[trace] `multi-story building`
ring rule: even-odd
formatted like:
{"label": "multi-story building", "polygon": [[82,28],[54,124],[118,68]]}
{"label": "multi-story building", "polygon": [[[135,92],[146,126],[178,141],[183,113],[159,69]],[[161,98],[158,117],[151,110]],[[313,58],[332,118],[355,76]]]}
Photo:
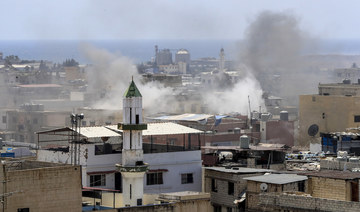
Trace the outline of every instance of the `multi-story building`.
{"label": "multi-story building", "polygon": [[[144,142],[143,146],[144,152],[144,161],[149,164],[149,169],[145,175],[144,184],[144,193],[150,193],[173,192],[188,190],[193,191],[201,191],[201,152],[199,145],[195,146],[189,145],[189,136],[198,144],[201,131],[173,123],[148,123],[148,129],[143,131]],[[77,150],[80,157],[80,163],[82,166],[82,182],[84,187],[92,187],[122,190],[121,175],[116,169],[115,164],[122,164],[122,131],[117,129],[117,125],[110,125],[108,126],[82,127],[79,130],[80,136],[79,140],[84,141]],[[73,137],[74,130],[66,127],[47,131],[38,132],[39,144],[40,148],[37,152],[37,160],[44,161],[62,163],[73,163],[72,153],[69,143]]]}
{"label": "multi-story building", "polygon": [[360,89],[360,84],[348,84],[347,82],[340,84],[319,84],[319,94],[305,95],[300,95],[299,100],[299,141],[297,145],[309,147],[309,144],[320,146],[320,132],[339,132],[344,131],[348,128],[356,128],[360,126],[360,109],[359,105],[360,99],[359,93]]}
{"label": "multi-story building", "polygon": [[245,208],[245,196],[247,183],[244,178],[249,177],[261,175],[265,173],[272,172],[272,170],[266,169],[258,169],[238,167],[206,167],[204,175],[204,191],[210,194],[211,198],[211,203],[215,211],[231,211],[235,212]]}

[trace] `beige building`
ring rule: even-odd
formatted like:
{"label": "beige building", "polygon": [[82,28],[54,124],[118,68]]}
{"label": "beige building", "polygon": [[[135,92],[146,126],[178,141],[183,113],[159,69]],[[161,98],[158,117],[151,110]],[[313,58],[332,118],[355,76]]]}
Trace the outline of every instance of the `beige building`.
{"label": "beige building", "polygon": [[308,147],[312,144],[316,145],[320,145],[320,132],[339,132],[344,131],[348,128],[360,127],[360,84],[346,84],[319,84],[319,94],[307,95],[300,95],[299,100],[299,137],[297,145]]}
{"label": "beige building", "polygon": [[307,177],[294,174],[268,174],[270,175],[265,175],[253,177],[243,178],[247,181],[246,204],[247,211],[267,211],[263,206],[259,205],[259,198],[261,194],[266,193],[271,193],[294,192],[305,192],[307,189]]}
{"label": "beige building", "polygon": [[308,177],[306,189],[306,193],[293,191],[279,192],[263,192],[258,195],[257,206],[263,210],[260,211],[286,211],[290,212],[311,211],[321,211],[336,212],[340,211],[347,212],[360,211],[359,192],[359,181],[360,173],[356,172],[342,171],[335,171],[325,170],[327,171],[311,172],[304,174]]}
{"label": "beige building", "polygon": [[82,206],[81,179],[81,170],[80,166],[74,166],[59,164],[25,160],[9,160],[1,162],[0,177],[5,182],[0,184],[0,190],[5,197],[4,202],[0,209],[1,212],[6,211],[31,212],[64,211],[81,211]]}
{"label": "beige building", "polygon": [[214,211],[230,211],[235,212],[245,208],[245,195],[247,183],[244,178],[249,177],[261,175],[267,172],[271,172],[273,170],[265,169],[259,169],[236,167],[231,168],[219,167],[209,167],[205,168],[204,181],[204,191],[210,193],[211,197],[211,203]]}

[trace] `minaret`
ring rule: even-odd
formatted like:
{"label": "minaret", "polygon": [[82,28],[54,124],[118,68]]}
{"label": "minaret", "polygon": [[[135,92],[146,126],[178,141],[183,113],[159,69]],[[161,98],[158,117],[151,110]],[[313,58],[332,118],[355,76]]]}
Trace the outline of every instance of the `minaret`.
{"label": "minaret", "polygon": [[219,60],[219,71],[222,72],[224,71],[224,67],[225,59],[224,49],[222,48],[221,48],[219,56],[220,57]]}
{"label": "minaret", "polygon": [[144,179],[144,174],[147,170],[148,166],[143,161],[142,134],[142,130],[147,129],[147,124],[143,124],[142,111],[142,97],[140,92],[136,86],[133,80],[132,80],[129,87],[126,91],[123,98],[123,123],[118,123],[118,129],[123,130],[122,164],[117,164],[118,169],[121,173],[122,177],[123,193],[123,201],[125,206],[135,206],[143,204],[143,193],[144,187],[143,183]]}

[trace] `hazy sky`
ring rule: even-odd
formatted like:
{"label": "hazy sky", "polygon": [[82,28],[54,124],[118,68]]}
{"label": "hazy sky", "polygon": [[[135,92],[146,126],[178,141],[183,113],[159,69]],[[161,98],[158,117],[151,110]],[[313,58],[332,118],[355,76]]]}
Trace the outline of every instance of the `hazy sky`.
{"label": "hazy sky", "polygon": [[360,1],[356,0],[341,1],[337,0],[211,0],[83,0],[63,0],[59,1],[49,0],[1,0],[1,28],[0,39],[164,39],[200,39],[204,38],[213,39],[241,39],[244,35],[244,31],[250,22],[254,20],[259,13],[265,10],[276,12],[286,12],[294,14],[299,20],[301,28],[310,33],[316,37],[330,39],[360,39],[360,28],[358,23],[360,19]]}

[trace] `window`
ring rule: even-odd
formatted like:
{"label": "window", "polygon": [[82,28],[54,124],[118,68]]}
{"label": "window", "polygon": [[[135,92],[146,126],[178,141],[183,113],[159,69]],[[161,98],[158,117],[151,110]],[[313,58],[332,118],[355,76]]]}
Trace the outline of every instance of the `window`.
{"label": "window", "polygon": [[28,208],[18,208],[17,212],[30,212],[30,209]]}
{"label": "window", "polygon": [[217,180],[216,179],[212,179],[211,182],[211,191],[213,192],[217,192]]}
{"label": "window", "polygon": [[95,121],[90,121],[90,126],[95,126]]}
{"label": "window", "polygon": [[227,212],[232,212],[232,208],[231,207],[227,207]]}
{"label": "window", "polygon": [[191,173],[184,173],[186,174],[181,174],[181,183],[184,184],[188,184],[193,183],[193,174]]}
{"label": "window", "polygon": [[136,124],[139,124],[140,122],[139,115],[137,113],[136,118]]}
{"label": "window", "polygon": [[106,184],[106,175],[104,174],[100,174],[102,175],[90,175],[90,187],[97,186],[105,186]]}
{"label": "window", "polygon": [[213,205],[214,211],[215,212],[221,212],[221,206],[219,205]]}
{"label": "window", "polygon": [[298,182],[298,191],[303,192],[305,192],[305,181],[302,181]]}
{"label": "window", "polygon": [[228,182],[228,195],[234,195],[234,183],[230,182]]}
{"label": "window", "polygon": [[2,116],[2,123],[7,123],[7,117],[6,116]]}
{"label": "window", "polygon": [[152,185],[163,184],[163,173],[161,172],[157,172],[155,173],[149,173],[146,175],[146,179],[147,185]]}
{"label": "window", "polygon": [[86,126],[86,121],[82,121],[81,127],[82,126]]}
{"label": "window", "polygon": [[354,122],[360,122],[360,115],[355,115],[354,118]]}

